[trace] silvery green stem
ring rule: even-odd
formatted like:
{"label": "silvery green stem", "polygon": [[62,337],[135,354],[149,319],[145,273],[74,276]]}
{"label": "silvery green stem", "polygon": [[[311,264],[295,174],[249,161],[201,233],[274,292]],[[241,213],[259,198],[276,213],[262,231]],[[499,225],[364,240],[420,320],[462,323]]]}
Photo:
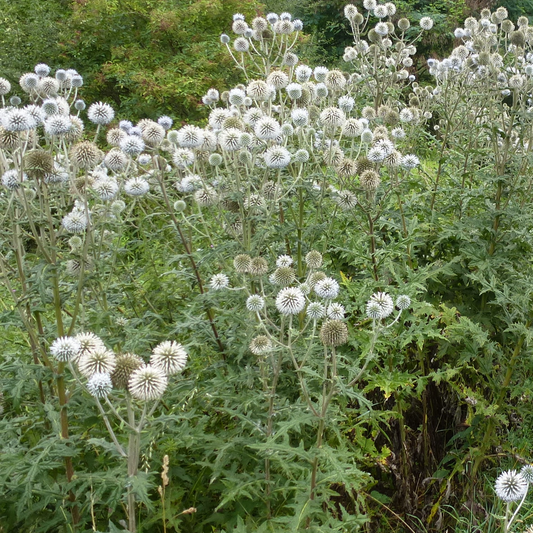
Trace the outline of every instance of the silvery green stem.
{"label": "silvery green stem", "polygon": [[[507,531],[509,531],[512,524],[518,513],[524,502],[527,495],[528,491],[526,490],[518,506],[512,516],[507,525]],[[528,487],[529,489],[529,484]]]}

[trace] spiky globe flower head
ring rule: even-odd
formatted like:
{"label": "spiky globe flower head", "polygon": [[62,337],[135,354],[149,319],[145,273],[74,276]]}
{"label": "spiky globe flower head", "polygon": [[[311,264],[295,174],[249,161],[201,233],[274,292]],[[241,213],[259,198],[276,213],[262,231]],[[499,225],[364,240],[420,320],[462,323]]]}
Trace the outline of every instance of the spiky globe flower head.
{"label": "spiky globe flower head", "polygon": [[243,35],[248,29],[249,28],[247,23],[242,19],[238,18],[236,19],[235,19],[232,25],[232,30],[235,34],[239,35]]}
{"label": "spiky globe flower head", "polygon": [[18,132],[12,132],[8,131],[1,127],[0,128],[0,147],[9,150],[13,150],[19,146],[20,140]]}
{"label": "spiky globe flower head", "polygon": [[255,355],[263,355],[267,354],[271,352],[273,348],[272,343],[268,337],[263,335],[261,335],[254,338],[250,343],[249,347],[251,352]]}
{"label": "spiky globe flower head", "polygon": [[497,496],[505,502],[520,501],[527,492],[528,488],[528,483],[522,474],[517,472],[516,470],[510,470],[504,472],[497,477],[495,484],[495,491]]}
{"label": "spiky globe flower head", "polygon": [[112,390],[113,387],[111,377],[109,373],[94,373],[88,380],[87,385],[87,389],[91,395],[97,398],[103,398],[107,397]]}
{"label": "spiky globe flower head", "polygon": [[345,178],[350,177],[356,175],[357,171],[357,166],[356,162],[349,158],[344,158],[336,168],[337,174],[341,177]]}
{"label": "spiky globe flower head", "polygon": [[39,63],[34,67],[34,71],[37,75],[41,77],[47,77],[51,70],[49,66],[43,63]]}
{"label": "spiky globe flower head", "polygon": [[275,70],[270,73],[267,78],[266,81],[267,84],[273,86],[277,90],[287,87],[289,83],[289,79],[288,75],[284,72],[279,70]]}
{"label": "spiky globe flower head", "polygon": [[123,139],[121,140],[119,146],[122,151],[126,154],[133,156],[138,155],[143,152],[145,148],[145,144],[142,138],[136,135],[128,135]]}
{"label": "spiky globe flower head", "polygon": [[292,110],[291,114],[291,118],[295,126],[300,127],[306,126],[309,121],[309,113],[307,109],[301,108],[297,108]]}
{"label": "spiky globe flower head", "polygon": [[54,164],[53,157],[48,150],[36,149],[26,153],[23,162],[24,169],[29,176],[36,179],[43,179],[48,174],[52,173],[54,169]]}
{"label": "spiky globe flower head", "polygon": [[409,308],[411,304],[411,300],[409,296],[405,295],[399,295],[396,301],[396,305],[400,310],[404,310]]}
{"label": "spiky globe flower head", "polygon": [[381,182],[379,175],[376,171],[372,170],[365,170],[360,176],[360,184],[362,188],[368,191],[375,191],[378,187]]}
{"label": "spiky globe flower head", "polygon": [[111,376],[113,387],[120,389],[127,389],[129,382],[129,380],[133,372],[144,365],[144,361],[138,356],[132,353],[125,353],[116,355],[116,364]]}
{"label": "spiky globe flower head", "polygon": [[161,368],[150,365],[145,365],[133,371],[130,377],[128,385],[128,389],[133,397],[142,401],[156,400],[162,397],[166,389],[168,383],[168,379],[164,372]]}
{"label": "spiky globe flower head", "polygon": [[330,346],[334,347],[342,345],[346,343],[348,339],[348,330],[346,325],[343,321],[327,319],[323,324],[320,330],[320,341],[326,346]]}
{"label": "spiky globe flower head", "polygon": [[275,139],[281,135],[281,127],[279,123],[273,117],[264,116],[259,119],[256,123],[254,127],[254,132],[257,137],[262,140],[270,140]]}
{"label": "spiky globe flower head", "polygon": [[363,125],[358,119],[352,118],[348,118],[343,125],[342,130],[342,134],[344,137],[353,138],[357,137],[361,135],[364,129]]}
{"label": "spiky globe flower head", "polygon": [[80,233],[84,231],[87,227],[89,222],[87,216],[85,212],[80,210],[73,210],[72,212],[64,216],[62,220],[62,225],[65,229],[67,231],[71,233]]}
{"label": "spiky globe flower head", "polygon": [[340,190],[335,193],[333,197],[333,201],[344,211],[348,211],[353,209],[357,205],[358,201],[354,193],[348,190]]}
{"label": "spiky globe flower head", "polygon": [[393,312],[394,308],[394,304],[392,299],[389,294],[383,292],[379,292],[373,294],[367,303],[367,314],[370,318],[377,319],[382,319],[387,317]]}
{"label": "spiky globe flower head", "polygon": [[89,107],[87,115],[90,121],[98,125],[106,125],[110,123],[114,118],[115,114],[113,109],[108,103],[98,102],[94,103]]}
{"label": "spiky globe flower head", "polygon": [[336,302],[332,302],[327,306],[326,314],[329,319],[336,320],[343,320],[344,318],[345,310],[344,306]]}
{"label": "spiky globe flower head", "polygon": [[316,84],[314,88],[314,91],[317,98],[325,98],[329,95],[329,91],[325,83],[321,82],[317,84]]}
{"label": "spiky globe flower head", "polygon": [[399,165],[403,168],[407,170],[410,170],[417,167],[420,163],[418,157],[412,154],[408,154],[404,156],[403,156]]}
{"label": "spiky globe flower head", "polygon": [[261,80],[252,80],[248,85],[246,91],[247,95],[252,98],[258,101],[268,101],[270,94],[270,89],[265,81]]}
{"label": "spiky globe flower head", "polygon": [[40,79],[36,87],[36,91],[40,96],[45,97],[56,96],[60,89],[60,85],[59,81],[54,78],[50,77],[45,77]]}
{"label": "spiky globe flower head", "polygon": [[81,374],[89,378],[96,373],[112,373],[116,365],[116,359],[114,353],[103,346],[102,347],[98,347],[91,351],[85,353],[78,359],[78,368]]}
{"label": "spiky globe flower head", "polygon": [[306,265],[311,269],[317,269],[321,267],[323,262],[323,258],[321,253],[315,250],[312,250],[306,254],[305,259]]}
{"label": "spiky globe flower head", "polygon": [[25,73],[20,77],[19,82],[20,85],[23,90],[28,93],[36,89],[39,82],[39,78],[36,74],[32,73]]}
{"label": "spiky globe flower head", "polygon": [[[242,37],[239,37],[234,40],[233,46],[236,52],[240,52],[243,53],[248,51],[250,47],[250,43],[246,38]],[[238,105],[240,104],[235,104]]]}
{"label": "spiky globe flower head", "polygon": [[42,108],[38,106],[33,104],[26,105],[23,109],[31,116],[35,122],[37,126],[43,124],[46,118],[46,114],[43,112]]}
{"label": "spiky globe flower head", "polygon": [[0,96],[3,96],[9,93],[11,89],[11,85],[9,81],[7,79],[3,78],[0,77]]}
{"label": "spiky globe flower head", "polygon": [[98,349],[105,350],[105,346],[102,340],[92,332],[83,332],[75,336],[76,340],[80,343],[79,355],[80,357],[93,351]]}
{"label": "spiky globe flower head", "polygon": [[326,127],[336,128],[342,126],[346,121],[346,116],[344,112],[340,109],[336,107],[326,107],[320,114],[320,120],[322,124]]}
{"label": "spiky globe flower head", "polygon": [[21,183],[27,179],[27,175],[26,174],[14,169],[12,169],[7,171],[3,174],[1,179],[3,186],[10,190],[14,190],[20,187]]}
{"label": "spiky globe flower head", "polygon": [[302,311],[305,307],[306,302],[304,293],[298,288],[292,287],[288,287],[281,290],[276,297],[276,306],[279,312],[283,315],[295,315]]}
{"label": "spiky globe flower head", "polygon": [[273,273],[271,277],[272,282],[277,285],[284,286],[288,286],[292,284],[296,279],[296,275],[294,271],[291,267],[278,267]]}
{"label": "spiky globe flower head", "polygon": [[34,129],[37,125],[32,116],[24,109],[11,109],[2,114],[2,125],[5,130],[13,132],[28,131],[26,130]]}
{"label": "spiky globe flower head", "polygon": [[194,198],[198,205],[206,207],[214,205],[220,200],[218,194],[214,188],[207,186],[208,187],[203,187],[198,190],[194,193]]}
{"label": "spiky globe flower head", "polygon": [[252,260],[250,256],[246,254],[239,254],[234,258],[233,263],[235,269],[237,273],[245,273],[249,272],[251,266]]}
{"label": "spiky globe flower head", "polygon": [[334,69],[327,72],[324,82],[329,89],[334,91],[343,89],[346,85],[347,81],[343,73],[339,70]]}
{"label": "spiky globe flower head", "polygon": [[94,167],[101,162],[103,158],[103,154],[96,144],[90,141],[83,141],[73,146],[71,150],[71,160],[78,168],[85,169],[89,169]]}
{"label": "spiky globe flower head", "polygon": [[526,464],[521,468],[520,473],[525,480],[528,484],[532,484],[533,482],[533,465],[529,464]]}
{"label": "spiky globe flower head", "polygon": [[50,346],[50,352],[53,357],[57,360],[61,362],[67,362],[75,359],[78,355],[80,351],[81,346],[79,341],[74,337],[65,336],[56,339]]}
{"label": "spiky globe flower head", "polygon": [[129,160],[128,156],[120,150],[116,148],[114,148],[107,153],[104,159],[104,163],[107,168],[113,171],[117,172],[123,170],[126,166]]}
{"label": "spiky globe flower head", "polygon": [[150,189],[150,185],[148,181],[143,177],[139,176],[134,177],[129,179],[124,183],[124,191],[127,195],[135,197],[140,197],[145,195]]}
{"label": "spiky globe flower head", "polygon": [[47,118],[44,124],[45,132],[50,135],[55,136],[60,136],[68,134],[71,130],[73,125],[71,120],[68,116],[60,115],[54,115]]}
{"label": "spiky globe flower head", "polygon": [[248,271],[251,275],[260,276],[265,275],[268,271],[268,262],[262,257],[256,257],[251,260],[250,265]]}
{"label": "spiky globe flower head", "polygon": [[109,201],[115,198],[119,190],[119,185],[116,179],[106,176],[105,178],[99,179],[93,183],[92,187],[95,192],[100,199],[104,201]]}
{"label": "spiky globe flower head", "polygon": [[154,367],[160,368],[167,375],[173,375],[179,373],[184,369],[187,362],[187,353],[181,344],[174,341],[164,341],[154,348],[150,360],[150,364]]}
{"label": "spiky globe flower head", "polygon": [[118,147],[120,144],[128,135],[123,129],[119,128],[113,128],[107,131],[106,138],[107,142],[112,146]]}
{"label": "spiky globe flower head", "polygon": [[241,147],[240,143],[240,139],[242,132],[240,129],[235,128],[231,127],[223,130],[219,135],[218,140],[220,146],[222,150],[227,151],[236,151]]}
{"label": "spiky globe flower head", "polygon": [[346,113],[348,113],[352,111],[354,107],[355,103],[355,102],[354,98],[348,95],[343,95],[339,97],[338,101],[338,105],[341,110]]}
{"label": "spiky globe flower head", "polygon": [[307,281],[311,287],[313,287],[320,281],[327,278],[326,274],[322,271],[312,272]]}
{"label": "spiky globe flower head", "polygon": [[247,298],[246,305],[247,309],[252,312],[257,312],[264,308],[265,304],[265,301],[263,297],[258,294],[252,294]]}
{"label": "spiky globe flower head", "polygon": [[263,157],[267,168],[272,168],[277,169],[284,168],[290,164],[291,160],[291,155],[289,151],[285,148],[281,146],[272,146],[266,150]]}
{"label": "spiky globe flower head", "polygon": [[172,126],[173,122],[173,119],[165,115],[158,117],[157,123],[162,126],[165,130],[169,130]]}
{"label": "spiky globe flower head", "polygon": [[349,20],[353,20],[354,18],[358,13],[357,7],[352,4],[349,4],[344,7],[344,16]]}
{"label": "spiky globe flower head", "polygon": [[326,314],[326,308],[322,303],[318,302],[311,302],[307,307],[306,311],[306,315],[312,320],[316,321],[322,319]]}
{"label": "spiky globe flower head", "polygon": [[332,278],[326,277],[325,278],[315,283],[313,288],[316,294],[321,298],[330,300],[331,299],[335,299],[338,295],[339,289],[339,285],[337,281]]}
{"label": "spiky globe flower head", "polygon": [[[291,52],[287,52],[284,57],[283,60],[283,65],[287,66],[292,67],[296,66],[299,60],[298,56],[295,54]],[[303,27],[303,23],[299,20],[294,20],[293,25],[295,30],[300,31]]]}
{"label": "spiky globe flower head", "polygon": [[228,276],[222,273],[220,273],[212,276],[209,282],[209,287],[213,290],[219,290],[227,288],[229,285],[229,280]]}
{"label": "spiky globe flower head", "polygon": [[428,31],[432,29],[434,22],[430,17],[422,17],[420,20],[420,26],[422,30],[424,30]]}

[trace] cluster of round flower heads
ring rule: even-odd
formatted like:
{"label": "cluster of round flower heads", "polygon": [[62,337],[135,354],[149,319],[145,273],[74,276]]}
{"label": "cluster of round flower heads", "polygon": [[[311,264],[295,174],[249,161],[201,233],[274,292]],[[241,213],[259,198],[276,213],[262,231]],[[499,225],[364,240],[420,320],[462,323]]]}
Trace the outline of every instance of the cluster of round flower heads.
{"label": "cluster of round flower heads", "polygon": [[[285,44],[284,63],[292,67],[298,60],[292,58],[293,54],[290,51],[291,45],[286,40],[286,36],[290,35],[303,29],[303,24],[301,20],[297,19],[293,19],[291,14],[287,13],[276,14],[271,12],[265,17],[257,17],[253,19],[250,25],[245,21],[245,17],[238,13],[233,16],[232,30],[237,36],[233,42],[233,48],[235,52],[244,53],[248,52],[255,44],[265,51],[270,46],[275,46],[268,42],[273,38],[275,39],[280,38],[281,44]],[[222,34],[220,38],[221,42],[229,48],[230,38],[227,34]],[[211,99],[208,92],[204,98]]]}
{"label": "cluster of round flower heads", "polygon": [[373,320],[381,320],[386,318],[393,313],[395,306],[401,311],[409,308],[411,304],[411,299],[406,295],[399,295],[395,304],[390,294],[383,292],[377,292],[371,296],[366,305],[366,315]]}
{"label": "cluster of round flower heads", "polygon": [[90,394],[98,398],[106,397],[114,388],[126,389],[133,397],[142,401],[155,400],[161,398],[166,389],[169,377],[181,372],[185,367],[187,360],[187,353],[181,344],[173,341],[165,341],[156,346],[153,350],[148,365],[136,354],[116,354],[107,348],[102,340],[91,332],[85,332],[72,337],[60,337],[53,342],[50,347],[50,353],[58,361],[62,363],[75,363],[81,375],[87,379],[87,389]]}

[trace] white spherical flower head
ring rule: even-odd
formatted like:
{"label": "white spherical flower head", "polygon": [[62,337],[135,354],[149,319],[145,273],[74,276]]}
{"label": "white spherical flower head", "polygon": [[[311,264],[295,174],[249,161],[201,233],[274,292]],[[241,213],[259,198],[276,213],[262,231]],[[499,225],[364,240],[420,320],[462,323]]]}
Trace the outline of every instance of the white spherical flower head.
{"label": "white spherical flower head", "polygon": [[12,169],[5,172],[2,176],[2,182],[3,186],[10,190],[14,190],[20,187],[20,184],[27,179],[27,175],[16,170]]}
{"label": "white spherical flower head", "polygon": [[290,164],[291,160],[291,155],[289,151],[285,148],[281,146],[274,146],[267,149],[264,155],[265,164],[268,168],[272,168],[277,169],[284,168]]}
{"label": "white spherical flower head", "polygon": [[159,125],[161,125],[165,130],[169,130],[172,126],[174,120],[167,116],[160,116],[157,121]]}
{"label": "white spherical flower head", "polygon": [[407,309],[409,308],[411,304],[411,300],[409,296],[405,295],[399,295],[396,301],[396,307],[397,307],[402,310]]}
{"label": "white spherical flower head", "polygon": [[219,290],[227,288],[229,285],[229,280],[228,276],[222,273],[218,273],[220,274],[215,274],[211,279],[209,283],[210,288],[213,290]]}
{"label": "white spherical flower head", "polygon": [[120,142],[119,146],[122,151],[126,154],[135,156],[143,152],[145,148],[145,144],[141,137],[134,135],[129,135]]}
{"label": "white spherical flower head", "polygon": [[303,83],[308,81],[313,73],[313,70],[308,66],[303,64],[296,67],[295,71],[295,75],[298,82]]}
{"label": "white spherical flower head", "polygon": [[110,123],[113,119],[115,115],[113,108],[109,104],[101,102],[96,102],[98,103],[94,103],[89,107],[87,115],[90,121],[98,125],[106,125]]}
{"label": "white spherical flower head", "polygon": [[117,181],[110,177],[105,178],[107,179],[100,179],[96,181],[93,185],[93,189],[101,200],[108,201],[114,199],[117,194],[119,190],[119,186]]}
{"label": "white spherical flower head", "polygon": [[271,340],[267,336],[261,335],[251,340],[249,347],[251,352],[256,355],[264,355],[272,351],[273,347]]}
{"label": "white spherical flower head", "polygon": [[204,130],[196,126],[191,125],[187,125],[177,131],[176,136],[177,143],[184,148],[196,148],[202,145],[204,138]]}
{"label": "white spherical flower head", "polygon": [[86,213],[82,211],[75,210],[65,216],[62,220],[62,224],[66,231],[73,233],[82,233],[87,227],[89,222]]}
{"label": "white spherical flower head", "polygon": [[291,115],[292,120],[295,126],[302,127],[308,124],[309,120],[309,113],[307,109],[299,108],[295,108],[297,109],[292,110]]}
{"label": "white spherical flower head", "polygon": [[248,310],[253,312],[257,312],[264,308],[265,304],[265,302],[264,298],[257,294],[253,294],[247,298],[246,305],[246,306]]}
{"label": "white spherical flower head", "polygon": [[324,126],[333,128],[340,127],[346,122],[346,116],[344,112],[340,109],[336,107],[328,107],[322,111],[320,115],[320,120]]}
{"label": "white spherical flower head", "polygon": [[150,364],[154,367],[160,368],[167,375],[173,375],[182,371],[186,365],[188,356],[187,353],[181,344],[174,341],[164,341],[154,348],[150,360]]}
{"label": "white spherical flower head", "polygon": [[528,483],[522,474],[514,470],[504,471],[496,480],[495,487],[496,495],[505,502],[509,502],[521,500],[523,496],[527,493],[528,487]]}
{"label": "white spherical flower head", "polygon": [[109,373],[94,373],[89,379],[87,383],[87,389],[91,395],[97,398],[104,398],[108,396],[112,389],[112,383],[111,378]]}
{"label": "white spherical flower head", "polygon": [[380,23],[377,23],[374,29],[377,34],[381,36],[385,36],[389,33],[389,29],[387,23],[382,22],[378,22]]}
{"label": "white spherical flower head", "polygon": [[520,473],[529,485],[533,483],[533,465],[531,464],[526,464],[521,468]]}
{"label": "white spherical flower head", "polygon": [[291,256],[287,255],[279,255],[276,261],[276,266],[279,268],[285,267],[289,267],[293,264],[293,260]]}
{"label": "white spherical flower head", "polygon": [[105,346],[101,346],[83,354],[78,361],[78,368],[81,374],[89,378],[96,373],[112,373],[116,365],[116,359],[114,353],[106,349]]}
{"label": "white spherical flower head", "polygon": [[83,332],[74,337],[79,341],[80,345],[79,356],[81,356],[97,349],[104,349],[105,351],[105,346],[102,340],[98,336],[91,332]]}
{"label": "white spherical flower head", "polygon": [[8,80],[4,78],[0,78],[0,95],[3,96],[9,93],[11,89],[11,84]]}
{"label": "white spherical flower head", "polygon": [[281,290],[276,297],[276,306],[279,312],[283,315],[295,315],[301,312],[305,307],[305,302],[306,302],[304,293],[298,288],[288,287]]}
{"label": "white spherical flower head", "polygon": [[315,283],[314,289],[315,293],[321,298],[330,300],[336,298],[338,295],[339,289],[339,285],[337,281],[332,278],[327,277]]}
{"label": "white spherical flower head", "polygon": [[298,83],[290,83],[285,89],[290,99],[295,100],[301,97],[302,95],[302,86]]}
{"label": "white spherical flower head", "polygon": [[2,115],[2,126],[8,131],[16,132],[34,129],[37,125],[32,116],[24,109],[10,109]]}
{"label": "white spherical flower head", "polygon": [[254,132],[257,137],[262,140],[271,140],[275,139],[281,135],[281,127],[279,123],[272,117],[264,116],[259,119],[255,124],[254,128]]}
{"label": "white spherical flower head", "polygon": [[428,31],[432,29],[434,22],[430,17],[422,17],[420,20],[420,25],[421,29]]}
{"label": "white spherical flower head", "polygon": [[327,73],[330,72],[328,68],[324,66],[316,66],[313,72],[316,81],[320,83],[322,83],[325,81]]}
{"label": "white spherical flower head", "polygon": [[322,318],[326,315],[326,308],[322,303],[318,302],[312,302],[307,306],[306,313],[309,318],[316,321]]}
{"label": "white spherical flower head", "polygon": [[[373,293],[367,305],[367,315],[371,316],[368,311],[368,307],[371,303],[376,304],[379,309],[379,314],[378,318],[382,319],[387,317],[393,312],[394,308],[394,304],[392,299],[390,295],[383,292]],[[374,309],[373,305],[371,309]]]}
{"label": "white spherical flower head", "polygon": [[74,337],[65,336],[58,338],[51,344],[50,348],[50,352],[53,357],[57,360],[61,362],[67,362],[76,358],[80,352],[81,346],[80,342]]}
{"label": "white spherical flower head", "polygon": [[124,191],[127,195],[135,197],[140,197],[145,195],[149,190],[150,186],[148,181],[142,177],[137,176],[129,179],[124,183]]}
{"label": "white spherical flower head", "polygon": [[355,103],[355,102],[354,98],[348,95],[344,95],[338,98],[338,105],[341,110],[346,113],[348,113],[352,111],[354,107]]}
{"label": "white spherical flower head", "polygon": [[330,303],[327,308],[326,312],[327,318],[331,319],[332,320],[344,320],[345,310],[344,306],[338,303]]}
{"label": "white spherical flower head", "polygon": [[168,383],[168,379],[164,372],[161,368],[150,365],[146,365],[137,369],[131,374],[128,385],[128,389],[133,397],[143,401],[156,400],[162,397],[166,389]]}
{"label": "white spherical flower head", "polygon": [[388,11],[386,6],[384,5],[377,5],[374,9],[373,13],[375,17],[380,18],[384,18],[388,16]]}
{"label": "white spherical flower head", "polygon": [[404,156],[403,156],[401,160],[400,165],[403,169],[410,170],[416,168],[420,163],[418,157],[412,154],[408,154]]}

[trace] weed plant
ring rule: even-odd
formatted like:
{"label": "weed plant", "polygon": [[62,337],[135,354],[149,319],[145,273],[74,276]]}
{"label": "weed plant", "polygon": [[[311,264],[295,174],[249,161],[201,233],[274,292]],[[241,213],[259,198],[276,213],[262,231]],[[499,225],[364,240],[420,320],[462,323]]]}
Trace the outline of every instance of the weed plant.
{"label": "weed plant", "polygon": [[[175,130],[168,116],[136,123],[118,119],[108,103],[85,104],[77,94],[84,81],[77,72],[38,65],[20,78],[21,96],[13,95],[9,81],[0,78],[0,162],[3,186],[0,261],[5,341],[1,370],[5,406],[0,423],[5,444],[0,459],[1,511],[4,531],[159,531],[208,532],[438,530],[494,524],[509,532],[520,520],[514,502],[527,497],[528,475],[509,470],[492,485],[498,468],[528,464],[531,453],[531,252],[532,248],[531,175],[533,32],[523,16],[514,25],[503,8],[468,19],[454,32],[458,43],[449,58],[427,61],[434,85],[419,86],[413,60],[418,40],[434,26],[430,17],[422,17],[416,27],[396,14],[395,4],[364,0],[364,12],[349,4],[345,9],[354,43],[344,51],[345,70],[301,64],[295,52],[302,23],[285,13],[247,20],[238,13],[221,41],[247,82],[222,92],[212,87],[202,99],[209,112],[206,127],[185,125]],[[508,503],[505,511],[492,511],[496,496]]]}

